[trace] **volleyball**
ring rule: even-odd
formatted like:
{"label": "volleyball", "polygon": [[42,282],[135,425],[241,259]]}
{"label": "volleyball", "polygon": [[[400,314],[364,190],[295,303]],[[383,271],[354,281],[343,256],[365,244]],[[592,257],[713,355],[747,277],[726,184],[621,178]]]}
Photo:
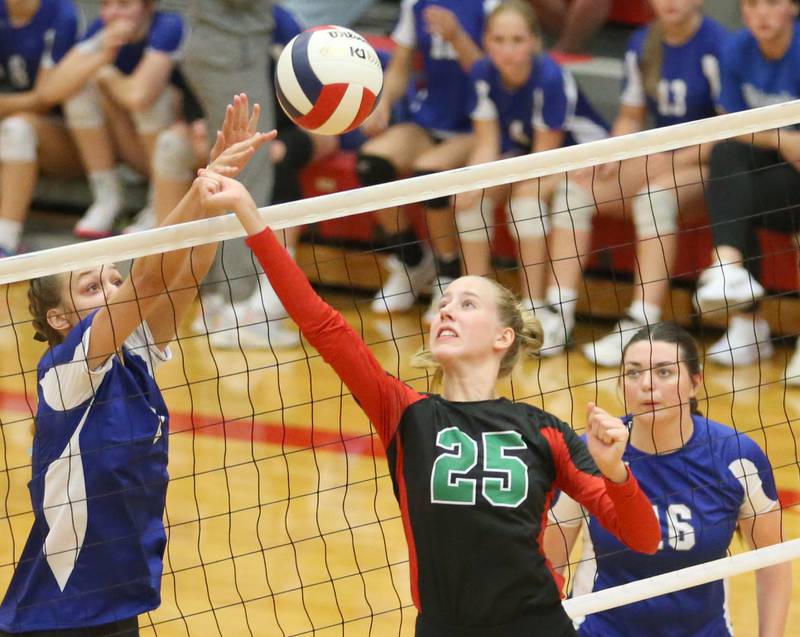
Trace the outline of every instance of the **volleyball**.
{"label": "volleyball", "polygon": [[380,60],[376,52],[363,36],[349,29],[337,26],[324,26],[307,30],[293,38],[283,50],[278,60],[275,77],[276,93],[281,107],[297,125],[311,132],[324,135],[338,135],[358,127],[372,111],[380,96],[383,84],[383,74]]}

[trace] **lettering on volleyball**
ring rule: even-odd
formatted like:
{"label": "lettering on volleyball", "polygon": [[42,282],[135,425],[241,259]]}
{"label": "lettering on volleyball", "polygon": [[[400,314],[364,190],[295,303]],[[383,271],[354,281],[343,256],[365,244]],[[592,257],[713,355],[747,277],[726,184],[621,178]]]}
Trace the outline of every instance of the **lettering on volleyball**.
{"label": "lettering on volleyball", "polygon": [[[669,505],[666,509],[663,516],[656,505],[652,505],[657,519],[661,520],[665,516],[667,523],[667,541],[670,548],[677,551],[687,551],[692,549],[696,543],[696,533],[694,528],[691,523],[692,517],[692,511],[687,505],[680,503],[675,503]],[[658,550],[662,550],[664,546],[663,538],[659,543]]]}
{"label": "lettering on volleyball", "polygon": [[[522,459],[508,453],[527,449],[520,433],[515,431],[498,432],[484,432],[482,436],[483,458],[482,476],[480,477],[482,497],[493,506],[514,508],[520,505],[528,497],[529,485],[528,468]],[[477,502],[478,479],[465,477],[478,464],[479,446],[477,441],[456,427],[451,427],[438,432],[436,444],[443,451],[434,461],[431,474],[431,503],[456,505],[473,505]]]}

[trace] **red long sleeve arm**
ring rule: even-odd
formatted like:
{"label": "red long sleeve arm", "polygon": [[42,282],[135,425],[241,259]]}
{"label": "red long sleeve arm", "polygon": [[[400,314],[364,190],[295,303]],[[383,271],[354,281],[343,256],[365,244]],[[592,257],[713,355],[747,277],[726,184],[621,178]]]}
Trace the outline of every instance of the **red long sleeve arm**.
{"label": "red long sleeve arm", "polygon": [[385,371],[361,338],[350,326],[339,313],[317,295],[303,272],[277,240],[273,232],[268,228],[246,241],[259,260],[275,291],[289,314],[309,342],[333,368],[352,393],[372,423],[385,448],[389,445],[403,413],[408,406],[424,397]]}
{"label": "red long sleeve arm", "polygon": [[640,487],[634,475],[628,469],[628,479],[623,483],[617,484],[601,476],[585,445],[568,426],[546,428],[542,432],[549,441],[556,467],[556,486],[585,507],[610,532],[628,547],[641,553],[654,554],[660,541],[660,527],[651,503]]}

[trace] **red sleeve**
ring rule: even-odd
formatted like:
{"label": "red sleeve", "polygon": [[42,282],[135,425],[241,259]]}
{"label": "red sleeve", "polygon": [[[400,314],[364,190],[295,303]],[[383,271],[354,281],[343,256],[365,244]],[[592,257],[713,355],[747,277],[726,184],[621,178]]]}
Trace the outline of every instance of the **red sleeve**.
{"label": "red sleeve", "polygon": [[628,547],[641,553],[654,554],[661,539],[660,527],[651,503],[640,487],[633,473],[628,468],[628,478],[624,483],[618,484],[608,480],[601,475],[582,440],[565,424],[555,427],[544,427],[541,431],[550,444],[556,469],[556,486],[585,507],[610,532]]}
{"label": "red sleeve", "polygon": [[372,423],[385,448],[389,445],[405,409],[423,396],[386,372],[363,341],[338,312],[320,298],[312,288],[303,272],[277,240],[273,232],[268,228],[259,234],[248,238],[247,243],[259,260],[275,291],[289,314],[309,342],[333,368],[349,389]]}

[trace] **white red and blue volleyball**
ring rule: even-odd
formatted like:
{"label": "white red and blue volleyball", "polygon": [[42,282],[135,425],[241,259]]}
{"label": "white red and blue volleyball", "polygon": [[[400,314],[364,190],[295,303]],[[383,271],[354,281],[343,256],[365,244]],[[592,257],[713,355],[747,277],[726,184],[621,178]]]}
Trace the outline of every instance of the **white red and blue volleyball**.
{"label": "white red and blue volleyball", "polygon": [[337,26],[322,26],[304,31],[291,40],[281,53],[277,64],[275,77],[276,93],[281,107],[297,125],[311,132],[324,135],[338,135],[357,128],[373,110],[379,98],[383,85],[383,74],[380,60],[374,49],[363,36],[349,29]]}

